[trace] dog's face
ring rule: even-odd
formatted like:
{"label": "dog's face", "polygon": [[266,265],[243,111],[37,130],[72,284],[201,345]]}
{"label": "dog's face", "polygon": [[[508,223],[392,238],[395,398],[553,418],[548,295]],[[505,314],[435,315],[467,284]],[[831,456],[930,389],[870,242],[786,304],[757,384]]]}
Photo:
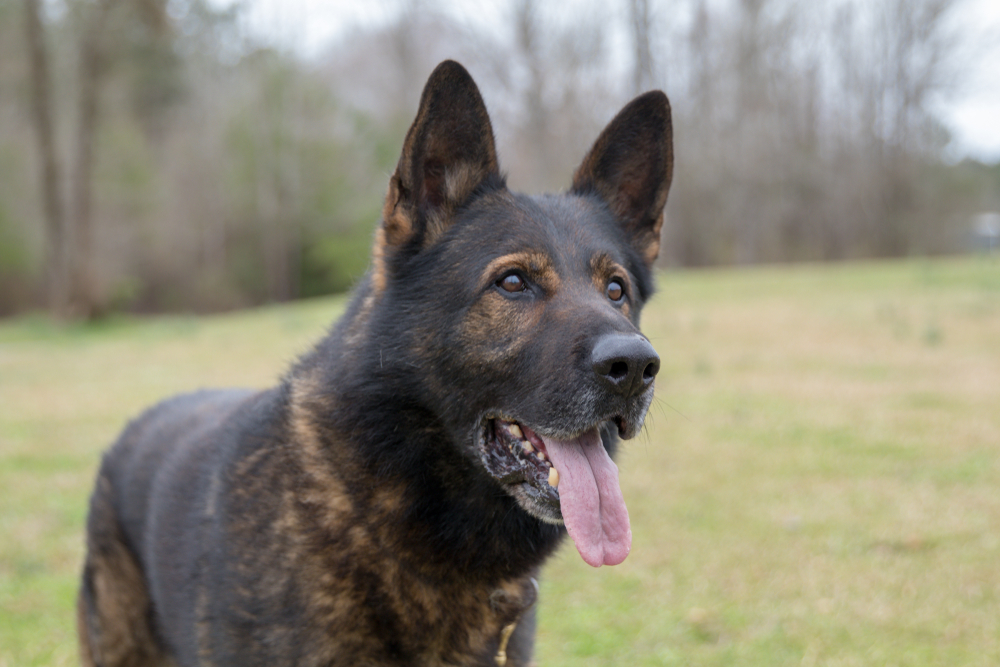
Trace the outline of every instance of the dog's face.
{"label": "dog's face", "polygon": [[607,127],[575,173],[571,190],[565,195],[529,197],[508,192],[499,173],[490,122],[474,82],[460,65],[446,61],[431,75],[390,187],[375,250],[374,286],[398,304],[422,303],[421,312],[399,312],[412,352],[427,364],[423,388],[427,403],[452,434],[461,454],[475,461],[498,488],[514,497],[524,510],[542,521],[565,524],[585,561],[593,565],[621,563],[631,546],[628,517],[610,454],[618,435],[628,439],[642,429],[660,359],[638,328],[640,309],[652,291],[651,266],[656,257],[672,163],[669,105],[663,93],[649,93],[634,100]]}

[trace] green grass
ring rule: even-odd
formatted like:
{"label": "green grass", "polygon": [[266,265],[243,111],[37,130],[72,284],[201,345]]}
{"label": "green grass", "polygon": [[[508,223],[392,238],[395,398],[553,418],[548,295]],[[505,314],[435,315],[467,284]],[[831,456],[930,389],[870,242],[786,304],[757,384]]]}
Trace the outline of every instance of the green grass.
{"label": "green grass", "polygon": [[[659,293],[644,313],[644,328],[664,360],[646,432],[626,445],[619,463],[634,530],[633,554],[620,567],[592,570],[568,544],[548,565],[543,578],[538,647],[540,665],[1000,665],[1000,263],[981,257],[968,259],[668,273],[661,276]],[[85,503],[100,453],[130,416],[163,396],[203,386],[268,385],[342,312],[343,300],[327,299],[206,318],[116,319],[96,325],[59,328],[38,317],[0,322],[0,666],[76,664],[72,607],[81,555]]]}

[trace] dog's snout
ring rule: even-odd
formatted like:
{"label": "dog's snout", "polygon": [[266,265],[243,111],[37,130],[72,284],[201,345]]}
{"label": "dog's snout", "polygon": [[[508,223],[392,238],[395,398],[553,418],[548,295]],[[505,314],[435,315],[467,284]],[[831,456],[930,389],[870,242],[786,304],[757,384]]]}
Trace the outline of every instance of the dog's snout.
{"label": "dog's snout", "polygon": [[591,358],[593,370],[603,384],[616,393],[628,398],[639,394],[650,386],[660,367],[660,359],[650,343],[640,335],[630,334],[609,334],[600,338],[594,346]]}

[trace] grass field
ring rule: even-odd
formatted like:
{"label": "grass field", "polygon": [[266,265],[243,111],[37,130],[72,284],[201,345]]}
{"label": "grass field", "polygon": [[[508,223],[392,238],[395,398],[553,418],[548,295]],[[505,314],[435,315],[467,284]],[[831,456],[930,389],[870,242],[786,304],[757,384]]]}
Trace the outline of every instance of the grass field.
{"label": "grass field", "polygon": [[[664,360],[645,434],[627,444],[619,463],[634,530],[633,552],[622,566],[591,570],[568,544],[548,566],[543,581],[538,650],[540,665],[941,665],[1000,665],[1000,260],[975,259],[667,273],[644,316],[644,328]],[[118,319],[95,325],[58,328],[37,317],[0,322],[0,667],[77,664],[72,609],[81,554],[85,504],[100,452],[137,410],[171,393],[215,385],[267,386],[341,312],[343,300],[327,299],[219,316]]]}

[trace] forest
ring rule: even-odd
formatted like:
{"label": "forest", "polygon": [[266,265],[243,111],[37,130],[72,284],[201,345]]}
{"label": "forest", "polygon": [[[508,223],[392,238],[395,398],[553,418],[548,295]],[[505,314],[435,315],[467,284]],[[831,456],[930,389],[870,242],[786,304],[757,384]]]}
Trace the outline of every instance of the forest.
{"label": "forest", "polygon": [[498,22],[476,22],[444,0],[384,1],[386,21],[354,26],[320,53],[307,56],[274,44],[246,26],[247,2],[229,5],[195,0],[0,0],[0,315],[44,309],[58,319],[91,319],[115,312],[216,311],[344,291],[367,270],[369,248],[385,188],[426,76],[438,61],[451,57],[465,64],[479,83],[494,122],[503,167],[513,188],[530,193],[562,188],[600,127],[633,95],[651,88],[664,88],[673,105],[676,166],[660,260],[666,268],[957,254],[972,249],[973,215],[1000,208],[1000,165],[947,159],[948,130],[936,114],[935,101],[958,92],[983,40],[956,20],[963,9],[961,0],[824,0],[805,4],[783,0],[626,0],[580,7],[539,0],[513,0],[500,8]]}

